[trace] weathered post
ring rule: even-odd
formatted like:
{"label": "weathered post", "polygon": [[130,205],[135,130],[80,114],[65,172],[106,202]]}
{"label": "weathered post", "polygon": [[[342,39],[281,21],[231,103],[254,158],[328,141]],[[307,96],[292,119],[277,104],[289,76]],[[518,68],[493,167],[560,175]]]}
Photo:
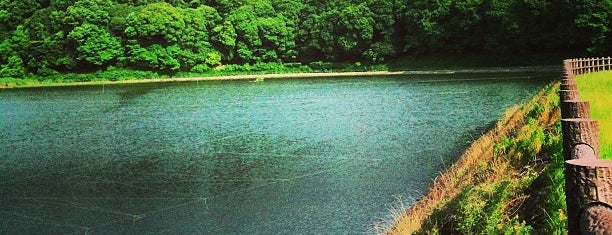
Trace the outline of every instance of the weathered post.
{"label": "weathered post", "polygon": [[612,207],[610,206],[612,202],[612,161],[608,161],[600,159],[575,159],[566,161],[566,187],[569,234],[612,234]]}
{"label": "weathered post", "polygon": [[561,85],[577,85],[576,80],[574,79],[562,79],[561,81]]}
{"label": "weathered post", "polygon": [[561,113],[561,117],[565,119],[576,118],[590,118],[590,107],[589,102],[585,101],[573,100],[564,100],[560,103]]}
{"label": "weathered post", "polygon": [[610,57],[602,58],[583,58],[564,61],[564,69],[559,93],[561,102],[563,145],[564,157],[566,161],[566,168],[565,172],[566,180],[566,197],[568,217],[568,228],[569,234],[612,234],[612,161],[598,159],[599,151],[599,127],[597,121],[590,118],[590,106],[588,102],[580,100],[574,76],[591,72],[612,69]]}
{"label": "weathered post", "polygon": [[563,101],[578,100],[579,98],[579,92],[576,90],[560,90],[559,92],[560,100]]}
{"label": "weathered post", "polygon": [[570,159],[593,159],[597,158],[596,152],[595,151],[590,145],[586,144],[578,144],[573,147],[571,152],[570,155]]}
{"label": "weathered post", "polygon": [[570,118],[566,119],[561,119],[563,140],[564,160],[571,160],[571,154],[572,150],[576,145],[581,144],[587,144],[593,148],[597,156],[599,156],[599,129],[598,122],[590,118]]}
{"label": "weathered post", "polygon": [[561,84],[560,89],[563,90],[577,90],[578,88],[577,89],[577,84],[575,83],[568,83],[566,84]]}

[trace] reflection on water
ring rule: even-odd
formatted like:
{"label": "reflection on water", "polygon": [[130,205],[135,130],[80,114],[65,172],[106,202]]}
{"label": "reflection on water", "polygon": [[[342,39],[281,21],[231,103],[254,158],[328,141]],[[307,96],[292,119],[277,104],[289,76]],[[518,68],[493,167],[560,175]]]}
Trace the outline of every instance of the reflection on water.
{"label": "reflection on water", "polygon": [[396,197],[416,198],[425,191],[439,171],[452,163],[465,147],[501,115],[504,109],[526,99],[546,84],[547,80],[533,74],[482,75],[456,76],[387,77],[292,80],[267,80],[263,84],[240,81],[193,83],[123,85],[99,87],[83,87],[4,90],[0,92],[0,191],[0,234],[44,233],[55,234],[113,233],[224,234],[362,233],[387,214]]}

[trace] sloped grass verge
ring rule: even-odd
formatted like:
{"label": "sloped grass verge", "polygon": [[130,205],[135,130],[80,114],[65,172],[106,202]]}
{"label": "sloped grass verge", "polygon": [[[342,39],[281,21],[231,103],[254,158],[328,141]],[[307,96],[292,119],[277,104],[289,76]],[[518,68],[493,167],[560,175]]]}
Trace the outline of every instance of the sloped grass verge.
{"label": "sloped grass verge", "polygon": [[527,103],[508,110],[503,118],[490,130],[473,143],[459,160],[435,181],[429,192],[410,208],[394,213],[401,216],[386,233],[391,234],[567,234],[566,225],[562,146],[559,109],[558,84],[548,86]]}

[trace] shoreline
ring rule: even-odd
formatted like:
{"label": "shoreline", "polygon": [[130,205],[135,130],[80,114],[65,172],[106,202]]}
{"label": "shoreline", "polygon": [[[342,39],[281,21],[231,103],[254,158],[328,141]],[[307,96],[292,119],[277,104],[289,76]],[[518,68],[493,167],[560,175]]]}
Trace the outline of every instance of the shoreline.
{"label": "shoreline", "polygon": [[415,75],[442,75],[480,73],[516,73],[539,72],[555,72],[560,70],[560,66],[534,66],[530,67],[506,67],[486,68],[446,70],[417,70],[395,71],[377,71],[355,72],[321,72],[299,73],[281,73],[259,74],[235,75],[208,76],[194,77],[161,78],[141,79],[128,80],[130,79],[113,81],[107,80],[80,82],[52,82],[48,83],[42,82],[26,82],[25,85],[18,85],[14,83],[7,83],[0,85],[0,89],[28,88],[45,87],[83,86],[99,85],[122,84],[160,83],[173,82],[221,81],[242,80],[271,79],[296,78],[313,78],[336,77],[382,76]]}

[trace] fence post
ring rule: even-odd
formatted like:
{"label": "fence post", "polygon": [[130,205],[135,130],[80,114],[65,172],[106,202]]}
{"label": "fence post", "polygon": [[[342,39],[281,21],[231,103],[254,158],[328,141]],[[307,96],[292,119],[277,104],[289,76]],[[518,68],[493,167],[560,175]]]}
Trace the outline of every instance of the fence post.
{"label": "fence post", "polygon": [[559,93],[561,104],[563,147],[565,163],[566,191],[566,197],[568,217],[568,234],[612,234],[612,161],[599,159],[599,127],[597,121],[590,118],[590,106],[588,102],[580,100],[574,76],[604,70],[612,69],[612,57],[581,58],[564,61],[564,69]]}
{"label": "fence post", "polygon": [[608,161],[599,159],[578,159],[565,162],[566,172],[566,187],[569,234],[612,234],[612,207],[610,206],[612,202],[612,161]]}
{"label": "fence post", "polygon": [[581,144],[586,144],[592,147],[598,157],[599,155],[599,126],[597,121],[589,118],[571,118],[567,119],[561,119],[563,140],[564,160],[571,160],[571,154],[572,150],[576,145]]}
{"label": "fence post", "polygon": [[575,83],[568,83],[566,84],[561,84],[560,87],[561,90],[577,90],[578,88],[577,89],[577,84]]}
{"label": "fence post", "polygon": [[560,100],[563,101],[578,100],[579,96],[579,94],[577,90],[560,90],[559,92]]}
{"label": "fence post", "polygon": [[590,118],[590,107],[589,102],[585,101],[573,100],[565,100],[563,101],[562,101],[560,106],[561,110],[561,115],[562,119],[570,119],[575,118],[573,119],[579,118],[577,119],[586,118]]}
{"label": "fence post", "polygon": [[[576,79],[562,79],[561,81],[561,85],[575,85],[577,84],[575,80]],[[563,76],[565,76],[564,74]]]}

